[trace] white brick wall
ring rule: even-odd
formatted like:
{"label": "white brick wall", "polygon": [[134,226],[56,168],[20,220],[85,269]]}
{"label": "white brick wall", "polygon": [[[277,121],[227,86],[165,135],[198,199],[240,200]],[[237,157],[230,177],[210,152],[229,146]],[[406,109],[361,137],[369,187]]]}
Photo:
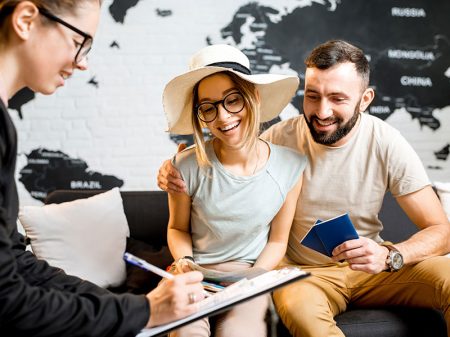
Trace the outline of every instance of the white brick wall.
{"label": "white brick wall", "polygon": [[[129,9],[124,25],[114,22],[107,9],[113,0],[106,0],[103,5],[101,22],[89,60],[89,71],[78,72],[53,96],[38,96],[23,107],[24,120],[19,120],[16,113],[12,112],[19,134],[19,148],[18,171],[26,164],[25,154],[39,147],[44,147],[50,150],[60,150],[72,157],[84,159],[91,170],[115,176],[125,181],[124,190],[146,190],[157,189],[156,176],[160,164],[175,152],[176,146],[165,133],[166,122],[161,103],[161,93],[166,82],[187,68],[187,61],[191,54],[206,45],[205,37],[211,36],[214,41],[220,34],[220,29],[229,24],[236,10],[249,1],[237,0],[218,1],[196,0],[171,1],[155,0],[141,0],[136,7]],[[418,127],[407,128],[408,116],[399,114],[391,119],[394,125],[406,128],[407,138],[418,148],[423,145],[429,153],[431,148],[437,150],[437,144],[444,143],[449,138]],[[259,1],[284,12],[309,1],[286,0],[282,1]],[[19,193],[22,205],[36,203],[19,181]],[[166,17],[156,16],[156,8],[172,10],[173,15]],[[94,76],[99,85],[98,89],[86,83]],[[114,40],[119,44],[120,49],[108,47]],[[450,122],[448,117],[445,127],[448,131]],[[450,116],[448,109],[443,115]]]}

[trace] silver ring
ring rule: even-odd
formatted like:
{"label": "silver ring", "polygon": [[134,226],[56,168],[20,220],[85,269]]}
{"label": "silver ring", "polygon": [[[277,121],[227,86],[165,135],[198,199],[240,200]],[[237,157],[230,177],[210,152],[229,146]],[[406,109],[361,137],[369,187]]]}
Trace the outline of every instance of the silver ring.
{"label": "silver ring", "polygon": [[188,295],[189,304],[192,304],[196,302],[196,294],[192,292],[191,291]]}

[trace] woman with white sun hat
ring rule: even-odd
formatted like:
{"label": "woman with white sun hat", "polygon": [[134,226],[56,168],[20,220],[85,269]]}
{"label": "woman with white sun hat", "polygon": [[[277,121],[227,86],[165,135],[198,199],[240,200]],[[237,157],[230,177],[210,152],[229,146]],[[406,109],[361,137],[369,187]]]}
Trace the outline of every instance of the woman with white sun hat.
{"label": "woman with white sun hat", "polygon": [[[260,123],[274,119],[290,101],[297,89],[299,81],[296,76],[269,74],[251,74],[249,60],[239,49],[226,45],[212,45],[199,50],[191,59],[189,71],[171,80],[164,89],[163,102],[170,132],[177,134],[194,134],[195,145],[176,155],[173,161],[187,185],[187,193],[169,194],[169,207],[168,244],[175,261],[177,272],[186,271],[185,258],[192,259],[201,266],[220,271],[238,271],[250,268],[261,268],[267,270],[275,268],[285,253],[289,232],[302,182],[302,173],[307,162],[306,158],[290,149],[265,142],[258,137]],[[269,297],[263,296],[242,304],[219,316],[216,332],[217,336],[266,336],[264,317]],[[207,318],[193,323],[174,332],[172,336],[210,336],[210,326]],[[202,132],[205,127],[209,129],[213,139],[205,141]]]}

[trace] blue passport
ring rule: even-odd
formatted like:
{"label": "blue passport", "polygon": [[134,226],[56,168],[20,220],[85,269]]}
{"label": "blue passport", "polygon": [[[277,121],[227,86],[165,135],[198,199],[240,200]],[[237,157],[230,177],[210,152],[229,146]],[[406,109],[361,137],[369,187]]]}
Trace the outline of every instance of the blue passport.
{"label": "blue passport", "polygon": [[359,238],[359,237],[352,223],[348,213],[346,213],[325,221],[317,220],[303,239],[302,238],[301,244],[318,252],[331,257],[334,248],[346,241]]}

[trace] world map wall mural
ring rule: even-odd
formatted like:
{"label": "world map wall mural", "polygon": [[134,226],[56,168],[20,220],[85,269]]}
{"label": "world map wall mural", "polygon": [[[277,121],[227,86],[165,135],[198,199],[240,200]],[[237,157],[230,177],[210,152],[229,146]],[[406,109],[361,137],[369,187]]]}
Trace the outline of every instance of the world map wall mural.
{"label": "world map wall mural", "polygon": [[[367,111],[399,129],[419,154],[432,181],[450,181],[450,19],[450,1],[355,0],[311,1],[294,0],[278,1],[229,1],[225,4],[208,1],[112,0],[104,1],[101,21],[88,71],[71,79],[72,83],[54,98],[38,96],[26,88],[10,100],[10,109],[19,131],[19,139],[26,139],[19,147],[20,158],[17,176],[27,194],[36,200],[42,200],[54,189],[109,189],[116,186],[128,189],[156,189],[156,173],[162,161],[171,157],[180,142],[193,143],[190,137],[165,133],[166,123],[161,104],[161,95],[165,82],[186,69],[189,56],[201,47],[215,43],[227,43],[238,47],[250,58],[252,73],[297,73],[301,80],[300,87],[290,106],[278,117],[263,127],[302,113],[304,60],[313,47],[329,39],[342,39],[350,41],[363,49],[371,65],[371,86],[376,90],[376,98]],[[48,127],[49,132],[42,132],[42,137],[33,136],[33,124]]]}

